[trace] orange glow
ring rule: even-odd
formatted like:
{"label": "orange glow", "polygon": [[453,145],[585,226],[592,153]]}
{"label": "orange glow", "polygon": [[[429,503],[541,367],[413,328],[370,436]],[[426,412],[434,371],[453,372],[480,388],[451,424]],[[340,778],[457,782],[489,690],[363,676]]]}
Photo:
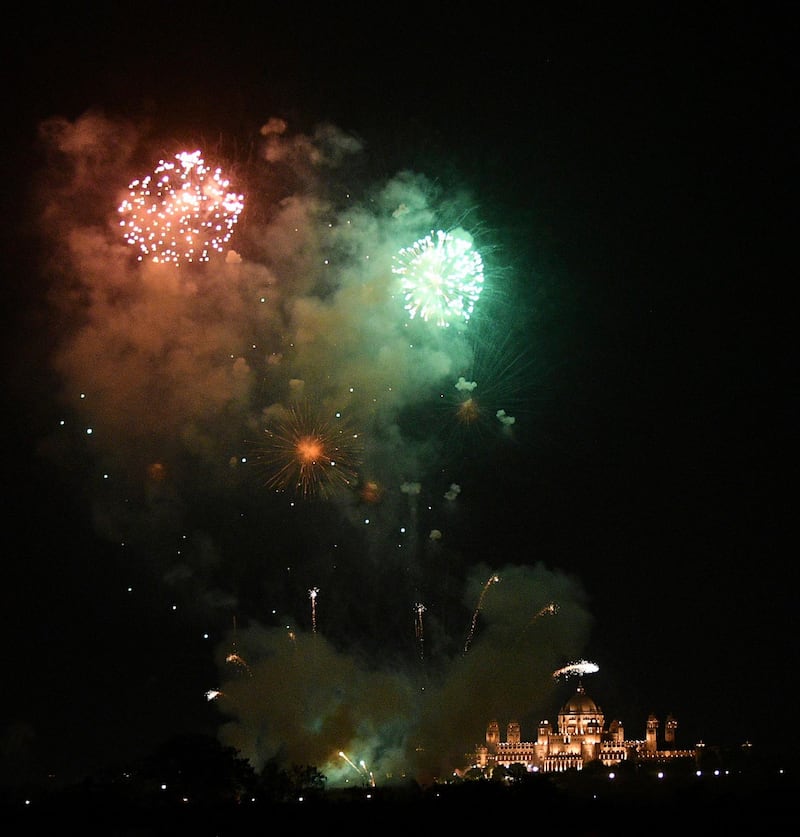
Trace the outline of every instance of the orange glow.
{"label": "orange glow", "polygon": [[456,411],[456,414],[459,421],[465,424],[470,424],[475,422],[480,418],[481,410],[477,401],[473,398],[469,398],[459,404]]}
{"label": "orange glow", "polygon": [[379,484],[373,480],[369,480],[362,485],[361,498],[364,502],[371,503],[378,503],[382,497],[382,490]]}
{"label": "orange glow", "polygon": [[307,436],[301,438],[298,442],[296,448],[297,457],[301,465],[308,464],[312,464],[323,456],[323,446],[321,440],[317,437]]}
{"label": "orange glow", "polygon": [[163,481],[166,476],[166,468],[162,463],[156,462],[148,466],[147,472],[150,479],[156,481]]}

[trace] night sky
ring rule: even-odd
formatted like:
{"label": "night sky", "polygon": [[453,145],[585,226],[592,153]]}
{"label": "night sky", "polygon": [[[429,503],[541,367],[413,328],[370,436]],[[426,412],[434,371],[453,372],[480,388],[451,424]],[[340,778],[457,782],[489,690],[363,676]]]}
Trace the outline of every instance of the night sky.
{"label": "night sky", "polygon": [[[376,776],[445,777],[484,736],[487,720],[520,720],[524,741],[569,698],[577,682],[551,673],[579,659],[598,665],[582,682],[610,719],[621,719],[628,737],[642,739],[648,714],[678,719],[678,742],[783,748],[796,637],[795,534],[789,527],[789,309],[783,298],[795,261],[785,261],[794,62],[786,3],[700,13],[646,4],[636,13],[587,14],[579,5],[512,18],[428,9],[373,19],[341,11],[318,15],[172,3],[167,13],[145,3],[125,14],[64,11],[42,22],[23,11],[7,33],[5,152],[2,156],[6,538],[2,592],[4,679],[0,709],[4,778],[75,777],[142,757],[175,734],[201,732],[238,748],[258,769],[270,758],[318,766],[333,784],[354,779],[339,750],[370,765]],[[118,208],[130,183],[181,151],[197,149],[226,174],[245,203],[229,243],[207,263],[141,264],[120,233]],[[483,258],[484,286],[471,318],[443,328],[405,312],[392,268],[398,250],[437,230],[455,232]],[[270,484],[289,457],[271,456],[266,428],[293,403],[320,429],[337,410],[358,439],[349,486],[321,484],[307,498]],[[458,422],[459,378],[475,385],[478,420]]]}

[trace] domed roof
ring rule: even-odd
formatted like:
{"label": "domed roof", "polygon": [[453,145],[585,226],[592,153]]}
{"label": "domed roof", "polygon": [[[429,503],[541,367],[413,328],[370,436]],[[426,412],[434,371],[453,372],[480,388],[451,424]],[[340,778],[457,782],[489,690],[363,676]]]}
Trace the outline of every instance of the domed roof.
{"label": "domed roof", "polygon": [[561,714],[587,715],[592,714],[596,714],[601,711],[592,699],[586,694],[583,686],[579,685],[575,693],[564,705],[561,710]]}

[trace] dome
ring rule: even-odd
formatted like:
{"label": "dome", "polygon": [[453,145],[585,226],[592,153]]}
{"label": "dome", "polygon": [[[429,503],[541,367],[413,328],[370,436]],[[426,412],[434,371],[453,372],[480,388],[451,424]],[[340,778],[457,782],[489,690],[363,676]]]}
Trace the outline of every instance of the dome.
{"label": "dome", "polygon": [[599,708],[595,703],[586,693],[582,685],[579,685],[575,693],[564,705],[561,710],[561,714],[580,715],[585,715],[596,714],[600,712]]}

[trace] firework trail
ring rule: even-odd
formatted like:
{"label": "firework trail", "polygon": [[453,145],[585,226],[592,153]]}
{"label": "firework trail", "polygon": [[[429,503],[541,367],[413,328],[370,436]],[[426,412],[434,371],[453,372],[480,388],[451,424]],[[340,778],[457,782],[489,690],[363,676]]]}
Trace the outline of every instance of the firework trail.
{"label": "firework trail", "polygon": [[550,602],[542,607],[532,618],[529,623],[529,626],[542,617],[548,615],[555,615],[558,611],[558,605],[554,602]]}
{"label": "firework trail", "polygon": [[419,652],[421,661],[424,661],[424,639],[423,616],[422,616],[426,609],[425,605],[419,602],[415,604],[414,608],[416,616],[415,623],[415,630],[416,636],[419,646]]}
{"label": "firework trail", "polygon": [[405,307],[412,319],[418,316],[425,321],[433,320],[438,327],[448,327],[455,322],[469,320],[483,288],[483,262],[479,253],[472,249],[472,238],[464,230],[458,229],[451,232],[436,231],[401,249],[394,257],[393,273],[400,277]]}
{"label": "firework trail", "polygon": [[366,763],[362,758],[359,763],[365,774],[371,787],[375,787],[375,780],[372,771],[368,769]]}
{"label": "firework trail", "polygon": [[487,581],[482,590],[479,598],[478,603],[473,615],[470,629],[464,647],[465,655],[468,651],[474,635],[477,619],[482,607],[483,601],[488,590],[493,584],[500,581],[499,575],[493,574]]}
{"label": "firework trail", "polygon": [[545,605],[532,617],[519,634],[517,640],[517,644],[521,643],[529,630],[536,623],[542,618],[546,616],[553,616],[558,612],[559,608],[558,604],[554,602],[550,602]]}
{"label": "firework trail", "polygon": [[230,238],[243,206],[243,196],[229,190],[230,182],[224,178],[220,169],[210,171],[198,151],[177,153],[172,161],[160,160],[153,174],[129,183],[129,195],[118,208],[124,240],[139,250],[138,260],[149,257],[155,262],[208,262],[210,251],[221,252]]}
{"label": "firework trail", "polygon": [[[365,772],[368,780],[370,779],[369,775],[365,769],[363,774],[362,771],[343,751],[339,751],[339,756],[347,762],[359,776],[363,776]],[[363,760],[360,764],[364,765]]]}
{"label": "firework trail", "polygon": [[309,588],[308,594],[311,601],[312,627],[312,632],[316,633],[317,628],[316,615],[316,602],[319,591],[317,587]]}

